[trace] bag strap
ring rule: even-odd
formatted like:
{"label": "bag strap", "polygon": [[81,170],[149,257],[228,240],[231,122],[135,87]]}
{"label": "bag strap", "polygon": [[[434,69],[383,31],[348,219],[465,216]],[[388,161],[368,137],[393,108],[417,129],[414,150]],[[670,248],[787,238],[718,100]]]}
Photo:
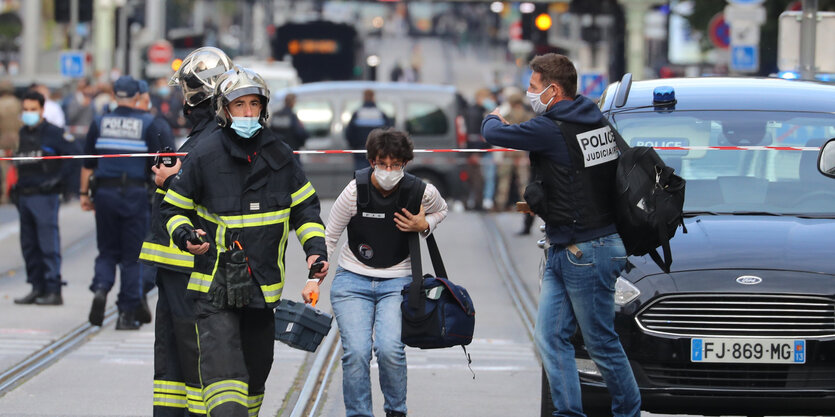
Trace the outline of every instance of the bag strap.
{"label": "bag strap", "polygon": [[[421,290],[423,278],[421,253],[420,248],[420,239],[417,232],[410,232],[408,237],[412,274],[412,284],[409,290],[409,305],[414,307],[418,311],[422,311],[424,306],[424,297],[421,296]],[[434,271],[435,275],[439,277],[448,278],[438,246],[433,234],[430,234],[426,239],[430,254],[430,258]]]}

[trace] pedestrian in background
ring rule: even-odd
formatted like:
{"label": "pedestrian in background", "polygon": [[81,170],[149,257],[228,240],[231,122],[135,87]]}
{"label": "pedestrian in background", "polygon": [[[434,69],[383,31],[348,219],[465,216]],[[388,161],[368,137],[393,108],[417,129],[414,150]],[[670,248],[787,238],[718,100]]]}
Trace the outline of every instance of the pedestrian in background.
{"label": "pedestrian in background", "polygon": [[[373,351],[376,355],[380,373],[380,383],[384,398],[386,417],[401,417],[406,415],[407,370],[404,345],[401,341],[401,293],[405,285],[412,281],[408,237],[410,232],[417,232],[423,237],[428,236],[447,215],[447,204],[432,184],[426,184],[417,207],[410,212],[404,203],[421,184],[421,179],[404,172],[406,164],[413,159],[413,145],[406,133],[391,129],[371,131],[367,143],[367,154],[370,167],[359,170],[336,200],[330,212],[325,233],[329,260],[344,230],[348,230],[348,244],[343,246],[331,291],[331,301],[342,341],[343,397],[347,416],[373,416],[371,396],[370,363]],[[318,292],[319,282],[308,283],[303,294],[305,301],[309,300],[310,293]]]}
{"label": "pedestrian in background", "polygon": [[52,99],[52,92],[45,84],[34,83],[29,86],[29,91],[35,91],[41,94],[45,99],[43,115],[44,119],[56,126],[63,129],[65,127],[66,121],[64,112],[60,104]]}
{"label": "pedestrian in background", "polygon": [[[271,117],[271,127],[284,141],[293,151],[301,149],[310,135],[306,130],[294,111],[294,107],[296,102],[296,94],[289,93],[285,96],[284,103],[284,107]],[[301,162],[299,154],[293,154],[299,163]]]}
{"label": "pedestrian in background", "polygon": [[[150,168],[151,162],[148,158],[103,158],[99,159],[86,159],[81,174],[80,206],[86,211],[95,210],[98,255],[95,261],[94,275],[90,288],[94,295],[89,315],[90,324],[102,326],[107,295],[114,285],[117,265],[119,267],[120,287],[117,303],[119,315],[116,330],[137,330],[141,324],[136,317],[141,301],[141,270],[138,260],[141,245],[148,227],[149,207],[147,188],[151,172]],[[135,110],[139,95],[139,83],[130,76],[122,76],[112,85],[118,106],[111,112],[96,118],[89,128],[85,145],[85,154],[101,155],[131,153],[144,153],[174,145],[160,143],[160,133],[155,130],[152,115]],[[90,188],[90,178],[95,175],[94,188]]]}
{"label": "pedestrian in background", "polygon": [[[393,121],[382,111],[377,106],[375,100],[375,95],[373,90],[367,89],[363,93],[363,102],[362,107],[353,113],[349,123],[345,130],[345,137],[351,149],[358,150],[364,150],[366,146],[366,141],[371,131],[375,129],[393,126]],[[355,153],[353,156],[355,164],[355,171],[369,166],[367,156],[361,153]]]}
{"label": "pedestrian in background", "polygon": [[[15,163],[18,170],[18,182],[12,189],[20,217],[20,240],[28,281],[32,286],[31,292],[25,296],[14,300],[15,304],[62,305],[61,255],[58,216],[62,186],[62,160],[22,160]],[[45,99],[40,93],[31,90],[22,97],[22,121],[24,125],[19,132],[20,142],[15,156],[30,157],[39,157],[75,154],[75,148],[64,130],[46,121],[43,116]]]}
{"label": "pedestrian in background", "polygon": [[[549,382],[556,415],[583,415],[580,382],[570,339],[579,325],[585,346],[601,373],[612,399],[612,412],[615,417],[640,417],[640,394],[627,357],[614,329],[614,284],[626,262],[626,251],[615,227],[615,176],[618,154],[616,144],[607,142],[583,147],[581,142],[589,133],[611,128],[594,102],[576,92],[577,73],[572,62],[563,55],[550,53],[533,58],[530,65],[533,74],[526,94],[537,117],[521,124],[509,125],[496,110],[484,119],[482,129],[484,138],[491,144],[530,151],[534,177],[542,183],[536,187],[544,198],[542,207],[531,200],[532,207],[546,221],[546,233],[550,244],[541,289],[534,337]],[[584,155],[596,153],[610,156],[587,161]]]}
{"label": "pedestrian in background", "polygon": [[196,317],[196,333],[199,349],[199,367],[203,398],[209,415],[240,417],[257,415],[265,393],[265,384],[273,362],[275,335],[274,309],[280,299],[285,279],[284,257],[289,230],[294,229],[306,255],[308,269],[314,262],[323,261],[323,269],[314,276],[321,279],[327,273],[326,250],[318,196],[286,144],[267,127],[269,91],[263,78],[255,72],[236,65],[217,79],[214,99],[216,119],[221,128],[204,139],[189,155],[165,196],[161,208],[171,238],[178,247],[195,255],[195,266],[188,284],[189,295],[194,298]]}
{"label": "pedestrian in background", "polygon": [[[152,205],[151,224],[149,232],[140,252],[140,261],[155,268],[155,281],[159,291],[156,312],[154,348],[154,417],[183,416],[184,410],[192,417],[206,414],[206,406],[203,401],[198,364],[199,351],[195,334],[195,316],[193,299],[187,296],[187,286],[194,267],[194,257],[191,253],[182,251],[172,243],[160,210],[161,203],[174,177],[181,169],[182,163],[196,147],[219,128],[211,105],[217,78],[232,67],[232,62],[222,50],[211,47],[203,47],[195,50],[186,56],[177,72],[172,76],[170,83],[181,88],[184,98],[184,114],[190,121],[192,128],[185,142],[177,151],[188,154],[177,159],[171,168],[162,164],[153,167],[156,187]],[[217,75],[199,77],[204,71],[211,71]]]}
{"label": "pedestrian in background", "polygon": [[[76,153],[80,153],[83,149],[87,129],[96,116],[95,108],[92,99],[95,93],[95,89],[86,78],[80,78],[76,84],[74,93],[66,96],[63,101],[62,106],[65,116],[67,125],[65,129],[75,138],[73,144],[76,148]],[[63,175],[67,179],[64,183],[63,198],[65,202],[77,198],[80,187],[80,172],[83,162],[79,159],[64,161]]]}
{"label": "pedestrian in background", "polygon": [[[17,149],[19,138],[19,132],[22,125],[21,119],[22,107],[21,100],[14,95],[14,87],[10,80],[6,79],[0,81],[0,150],[3,156],[11,156]],[[0,165],[0,203],[4,203],[8,202],[8,190],[10,185],[7,181],[10,167],[12,166],[11,162],[3,160]]]}
{"label": "pedestrian in background", "polygon": [[[515,152],[497,152],[501,157],[497,170],[496,206],[498,210],[506,210],[510,201],[512,185],[514,185],[520,200],[530,177],[530,164],[527,152],[517,151]],[[508,97],[509,110],[505,118],[509,124],[518,124],[528,121],[536,115],[524,104],[522,93],[512,92]],[[534,219],[534,215],[530,213],[523,213],[523,226],[518,235],[529,235]]]}

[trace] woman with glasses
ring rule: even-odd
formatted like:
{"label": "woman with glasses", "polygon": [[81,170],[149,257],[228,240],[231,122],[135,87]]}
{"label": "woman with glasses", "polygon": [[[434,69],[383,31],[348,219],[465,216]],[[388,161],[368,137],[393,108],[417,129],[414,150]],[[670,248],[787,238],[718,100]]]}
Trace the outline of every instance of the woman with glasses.
{"label": "woman with glasses", "polygon": [[[343,232],[347,227],[348,243],[342,248],[331,291],[331,301],[340,331],[343,348],[343,396],[347,416],[373,416],[371,396],[370,363],[373,349],[378,361],[381,388],[385,399],[384,406],[387,417],[406,416],[407,367],[404,346],[401,340],[401,290],[412,280],[407,234],[413,232],[427,237],[447,215],[447,205],[435,187],[404,171],[405,167],[413,158],[413,143],[403,131],[376,129],[369,134],[366,146],[370,167],[359,170],[337,199],[331,209],[325,232],[329,260]],[[305,299],[318,290],[319,280],[309,280],[303,293]]]}

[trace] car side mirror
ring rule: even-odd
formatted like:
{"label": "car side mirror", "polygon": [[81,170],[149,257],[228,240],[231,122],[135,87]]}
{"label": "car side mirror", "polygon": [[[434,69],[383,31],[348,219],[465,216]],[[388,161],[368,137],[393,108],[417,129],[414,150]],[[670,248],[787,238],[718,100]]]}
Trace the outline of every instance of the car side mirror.
{"label": "car side mirror", "polygon": [[835,178],[835,138],[831,138],[820,148],[818,159],[818,170],[824,175],[831,178]]}

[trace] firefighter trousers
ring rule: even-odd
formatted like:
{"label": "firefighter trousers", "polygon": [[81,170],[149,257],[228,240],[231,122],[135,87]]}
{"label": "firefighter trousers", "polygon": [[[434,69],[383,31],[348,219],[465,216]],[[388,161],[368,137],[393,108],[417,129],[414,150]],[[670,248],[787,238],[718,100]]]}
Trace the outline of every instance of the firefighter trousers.
{"label": "firefighter trousers", "polygon": [[203,400],[198,370],[198,351],[195,326],[194,301],[185,295],[189,274],[174,271],[156,267],[156,281],[158,288],[158,299],[156,309],[154,353],[154,394],[153,417],[162,417],[205,416],[206,410]]}
{"label": "firefighter trousers", "polygon": [[231,308],[217,309],[207,300],[199,298],[195,300],[196,323],[199,353],[199,368],[202,386],[203,399],[210,417],[244,417],[257,416],[263,399],[266,380],[272,366],[274,349],[275,325],[273,309],[267,308]]}

